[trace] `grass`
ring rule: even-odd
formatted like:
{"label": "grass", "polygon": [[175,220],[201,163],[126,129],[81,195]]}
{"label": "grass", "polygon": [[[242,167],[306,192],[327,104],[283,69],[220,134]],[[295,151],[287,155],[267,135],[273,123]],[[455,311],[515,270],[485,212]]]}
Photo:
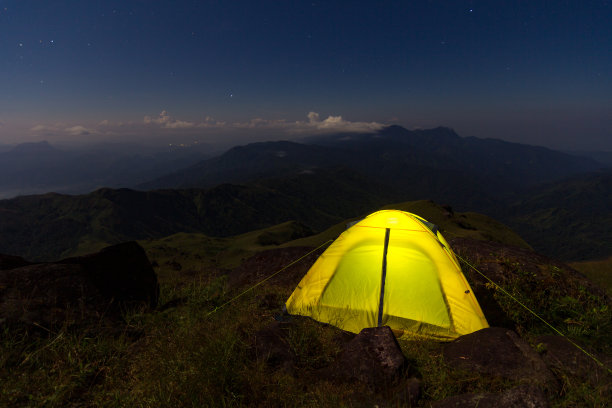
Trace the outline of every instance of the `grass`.
{"label": "grass", "polygon": [[[551,333],[551,329],[530,311],[535,312],[539,317],[567,335],[583,343],[599,349],[598,351],[609,353],[612,349],[612,339],[609,335],[612,331],[612,310],[606,299],[589,291],[579,283],[564,278],[564,285],[542,284],[542,276],[532,271],[523,269],[520,265],[514,263],[513,267],[515,274],[508,276],[508,280],[504,284],[504,289],[530,310],[524,308],[497,287],[489,283],[488,287],[493,290],[497,302],[512,321],[516,324],[519,331],[533,335]],[[553,279],[559,279],[562,271],[554,266],[549,266],[547,271]]]}
{"label": "grass", "polygon": [[[523,248],[531,248],[527,243],[507,226],[485,215],[470,212],[462,213],[458,212],[450,216],[445,215],[448,211],[443,207],[427,200],[422,200],[391,204],[380,209],[395,209],[410,212],[418,215],[440,227],[443,235],[448,239],[454,237],[464,237],[486,241],[492,241]],[[320,233],[307,237],[290,241],[281,245],[285,247],[290,246],[308,246],[315,247],[328,240],[337,238],[340,234],[346,230],[348,223],[358,220],[364,217],[357,217],[346,220],[331,227]]]}
{"label": "grass", "polygon": [[[275,312],[259,305],[261,299],[271,295],[281,300],[289,296],[290,288],[275,285],[273,281],[209,315],[214,308],[229,299],[235,292],[228,291],[223,277],[203,271],[200,275],[177,282],[162,283],[160,304],[166,304],[175,299],[184,299],[176,306],[150,313],[133,312],[127,315],[125,329],[113,335],[95,335],[95,330],[83,332],[68,328],[36,336],[6,329],[1,336],[0,378],[3,384],[0,394],[0,405],[59,407],[69,406],[178,407],[205,406],[283,406],[287,407],[318,406],[397,406],[390,402],[372,401],[358,385],[338,384],[319,376],[317,372],[330,364],[341,349],[337,339],[341,332],[332,326],[320,324],[308,318],[294,318],[287,335],[287,342],[295,357],[295,376],[280,370],[272,370],[262,361],[254,358],[251,347],[255,333],[270,323]],[[500,392],[512,386],[510,382],[448,367],[442,356],[442,344],[436,342],[400,340],[400,345],[412,368],[423,382],[423,396],[421,406],[452,395],[469,392]],[[556,402],[553,406],[564,407],[580,405],[585,401],[592,401],[588,406],[603,407],[607,401],[590,387],[568,378],[565,385],[567,397]],[[175,273],[166,265],[161,275]]]}
{"label": "grass", "polygon": [[612,257],[603,260],[583,261],[570,263],[570,266],[582,273],[590,280],[602,287],[606,291],[608,295],[612,296]]}
{"label": "grass", "polygon": [[[229,238],[214,238],[199,234],[176,234],[162,239],[141,242],[154,264],[160,283],[160,307],[154,311],[131,311],[125,314],[126,324],[111,331],[104,327],[91,327],[86,330],[70,327],[35,333],[5,328],[0,333],[0,406],[37,407],[93,406],[102,407],[176,407],[209,406],[320,407],[399,406],[392,400],[375,400],[356,384],[337,384],[322,373],[341,351],[340,330],[305,318],[293,318],[285,340],[294,356],[295,373],[273,369],[253,353],[255,333],[268,325],[297,282],[282,284],[273,279],[222,308],[216,309],[246,288],[229,288],[224,271],[237,265],[246,257],[276,245],[262,243],[262,236],[282,241],[291,235],[294,225],[286,224]],[[609,341],[611,315],[603,300],[578,287],[555,291],[539,285],[535,276],[516,265],[517,278],[505,283],[506,288],[556,324],[594,345]],[[411,373],[421,378],[423,395],[420,406],[460,393],[500,392],[514,385],[510,382],[452,368],[443,359],[441,342],[400,340],[400,345],[411,366]],[[559,372],[563,385],[563,394],[552,399],[553,407],[589,406],[603,407],[610,402],[604,388],[595,388]],[[527,338],[543,332],[540,324],[530,315],[496,293],[499,302],[509,315],[520,324]],[[343,222],[318,235],[281,243],[280,247],[317,245],[338,235],[345,227]],[[464,220],[472,225],[493,224],[468,214]],[[473,235],[475,230],[464,228],[447,224],[448,230]],[[513,241],[503,231],[497,238]],[[278,307],[268,305],[268,298],[278,303]]]}

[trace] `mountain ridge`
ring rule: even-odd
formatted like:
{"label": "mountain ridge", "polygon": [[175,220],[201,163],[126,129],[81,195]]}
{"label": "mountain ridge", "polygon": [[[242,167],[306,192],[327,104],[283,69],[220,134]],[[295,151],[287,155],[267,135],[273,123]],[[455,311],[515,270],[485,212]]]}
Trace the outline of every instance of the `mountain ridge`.
{"label": "mountain ridge", "polygon": [[383,178],[388,178],[415,167],[427,167],[431,172],[451,170],[463,174],[464,181],[468,183],[470,178],[479,178],[495,194],[499,189],[516,188],[559,179],[569,175],[597,169],[603,165],[591,159],[575,156],[541,147],[512,143],[494,139],[462,138],[451,129],[441,127],[432,129],[411,131],[399,126],[389,126],[376,133],[347,133],[313,137],[302,139],[302,143],[288,141],[260,142],[232,148],[220,156],[199,162],[195,165],[137,186],[142,189],[173,188],[206,188],[222,182],[251,182],[255,180],[289,172],[297,172],[316,167],[345,166],[363,174]]}

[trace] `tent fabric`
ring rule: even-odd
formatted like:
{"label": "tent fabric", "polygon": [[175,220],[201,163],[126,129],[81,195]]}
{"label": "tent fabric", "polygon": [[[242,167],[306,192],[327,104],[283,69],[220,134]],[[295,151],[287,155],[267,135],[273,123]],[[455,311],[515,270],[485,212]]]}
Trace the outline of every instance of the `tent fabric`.
{"label": "tent fabric", "polygon": [[303,278],[285,304],[289,314],[309,316],[318,321],[328,323],[347,331],[358,333],[364,328],[387,325],[400,337],[418,337],[450,340],[489,326],[454,254],[436,226],[414,214],[397,210],[383,210],[371,214],[342,233],[319,258]]}

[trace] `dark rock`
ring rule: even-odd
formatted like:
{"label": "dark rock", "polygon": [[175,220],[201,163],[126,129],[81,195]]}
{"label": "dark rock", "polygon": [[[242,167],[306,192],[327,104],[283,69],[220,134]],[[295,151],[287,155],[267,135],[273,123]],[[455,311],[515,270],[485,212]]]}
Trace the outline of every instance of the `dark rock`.
{"label": "dark rock", "polygon": [[67,259],[53,263],[33,264],[0,272],[0,321],[11,324],[40,327],[51,329],[67,324],[89,325],[97,324],[106,319],[121,320],[123,312],[128,308],[139,306],[156,307],[159,289],[156,276],[143,249],[135,241],[106,248],[95,254]]}
{"label": "dark rock", "polygon": [[451,366],[484,374],[527,383],[539,385],[548,391],[553,392],[558,389],[558,384],[554,376],[537,352],[533,349],[513,331],[502,328],[486,328],[458,338],[444,347],[444,357]]}
{"label": "dark rock", "polygon": [[159,288],[157,277],[143,248],[137,243],[133,241],[107,247],[96,253],[80,257],[69,258],[58,262],[60,264],[74,264],[81,265],[90,279],[105,297],[125,305],[131,303],[141,304],[143,303],[152,308],[156,307],[159,295]]}
{"label": "dark rock", "polygon": [[16,256],[0,254],[0,270],[7,270],[16,268],[24,266],[30,265],[31,263],[20,257]]}
{"label": "dark rock", "polygon": [[268,367],[275,370],[281,370],[290,374],[294,374],[294,366],[296,357],[287,340],[288,331],[291,326],[290,323],[276,321],[255,333],[254,339],[253,350],[256,359],[265,361]]}
{"label": "dark rock", "polygon": [[479,394],[466,394],[450,397],[434,403],[432,408],[472,408],[476,407],[481,408],[545,408],[549,406],[548,402],[542,390],[534,386],[522,385],[498,394],[485,393]]}
{"label": "dark rock", "polygon": [[[576,377],[582,381],[587,382],[594,386],[602,385],[606,384],[608,393],[612,393],[612,377],[605,368],[600,365],[570,342],[565,337],[553,335],[544,335],[536,338],[536,342],[542,345],[544,350],[542,357],[545,363],[556,372],[558,372]],[[600,356],[596,356],[603,364],[610,365],[612,359]]]}
{"label": "dark rock", "polygon": [[441,206],[444,211],[443,214],[444,215],[449,218],[453,217],[454,215],[454,211],[450,205],[446,204]]}
{"label": "dark rock", "polygon": [[407,370],[407,362],[393,333],[387,325],[382,327],[368,328],[364,329],[348,343],[331,368],[332,376],[338,381],[351,383],[358,382],[363,384],[372,391],[377,392],[388,390],[396,386]]}

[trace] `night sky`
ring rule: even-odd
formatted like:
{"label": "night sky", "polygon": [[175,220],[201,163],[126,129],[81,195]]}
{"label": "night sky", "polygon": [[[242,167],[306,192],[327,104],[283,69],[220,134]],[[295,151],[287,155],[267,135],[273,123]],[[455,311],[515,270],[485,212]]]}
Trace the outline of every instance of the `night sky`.
{"label": "night sky", "polygon": [[289,138],[316,132],[375,129],[388,124],[399,124],[408,128],[452,127],[462,136],[488,137],[571,150],[612,150],[612,5],[610,1],[280,1],[61,1],[0,1],[0,143],[46,140],[136,140],[144,142],[198,140],[210,142],[242,143],[254,140]]}

